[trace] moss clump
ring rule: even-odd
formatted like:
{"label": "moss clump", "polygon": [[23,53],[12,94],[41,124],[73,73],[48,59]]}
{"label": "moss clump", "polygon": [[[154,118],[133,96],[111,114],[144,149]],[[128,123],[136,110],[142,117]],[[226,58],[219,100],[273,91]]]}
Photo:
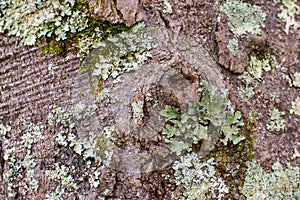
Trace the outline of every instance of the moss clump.
{"label": "moss clump", "polygon": [[229,20],[229,27],[232,32],[237,36],[242,36],[246,34],[247,33],[256,34],[260,34],[261,32],[261,28],[264,27],[264,22],[266,18],[266,15],[259,6],[253,5],[236,0],[227,0],[220,8],[220,10],[228,16]]}

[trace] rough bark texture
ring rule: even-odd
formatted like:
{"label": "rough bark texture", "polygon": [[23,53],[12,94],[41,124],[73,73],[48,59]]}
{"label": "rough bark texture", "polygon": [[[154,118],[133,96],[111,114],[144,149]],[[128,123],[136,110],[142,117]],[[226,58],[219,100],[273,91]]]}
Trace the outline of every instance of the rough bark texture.
{"label": "rough bark texture", "polygon": [[[258,162],[268,171],[275,161],[300,165],[300,159],[293,156],[294,150],[300,142],[300,117],[289,114],[292,100],[299,96],[299,88],[290,86],[284,75],[295,81],[294,72],[300,72],[299,62],[300,30],[291,29],[288,36],[283,31],[284,24],[277,16],[279,9],[279,3],[261,0],[260,5],[267,14],[266,25],[260,36],[246,35],[244,39],[238,41],[240,51],[236,57],[227,49],[228,41],[234,37],[228,26],[228,20],[225,14],[220,12],[219,7],[225,1],[205,0],[168,0],[172,7],[172,13],[166,12],[163,1],[159,0],[94,0],[89,2],[91,13],[99,20],[113,22],[120,22],[131,25],[144,20],[151,34],[157,47],[151,51],[153,58],[136,71],[124,74],[123,83],[115,84],[109,79],[105,85],[111,90],[112,106],[98,105],[97,122],[100,128],[108,124],[116,126],[117,131],[114,136],[119,140],[126,138],[128,152],[145,152],[147,162],[152,159],[147,153],[152,152],[161,145],[165,145],[161,133],[164,123],[159,121],[157,112],[166,105],[184,106],[190,101],[197,101],[197,88],[201,80],[207,80],[222,89],[227,88],[234,108],[241,111],[245,120],[253,110],[257,114],[256,123],[251,137],[256,139],[253,144]],[[83,88],[77,89],[81,85],[88,87],[88,79],[78,79],[79,60],[69,53],[68,58],[57,54],[40,54],[42,47],[35,46],[29,47],[24,46],[15,38],[0,34],[0,123],[8,124],[17,129],[8,136],[15,139],[22,135],[22,131],[16,128],[21,119],[45,125],[46,136],[43,142],[36,145],[32,150],[36,155],[36,178],[41,180],[38,192],[26,193],[22,188],[24,183],[19,183],[15,199],[44,199],[46,193],[54,190],[55,185],[49,185],[45,178],[43,171],[52,167],[55,162],[59,160],[75,166],[74,174],[82,175],[81,167],[85,161],[69,149],[58,148],[54,143],[56,137],[47,134],[54,130],[48,130],[46,122],[47,114],[56,105],[69,109]],[[102,186],[93,190],[89,188],[87,179],[81,183],[77,192],[66,198],[75,199],[77,194],[85,194],[87,199],[95,199],[99,193],[107,199],[172,199],[172,192],[183,190],[180,186],[175,185],[174,171],[170,164],[173,158],[166,161],[162,170],[159,162],[136,169],[136,165],[128,166],[124,163],[127,157],[116,157],[118,167],[125,170],[121,172],[115,169],[103,169],[100,177]],[[274,55],[280,67],[275,69],[270,73],[263,73],[263,82],[258,81],[252,85],[256,93],[253,97],[247,98],[240,88],[246,86],[237,76],[246,70],[249,63],[249,56],[255,54]],[[143,96],[149,94],[155,98],[144,103],[148,113],[142,128],[136,125],[132,119],[132,111],[129,105],[138,92]],[[265,126],[269,121],[268,112],[275,107],[282,111],[286,126],[284,130],[278,133],[268,131]],[[0,174],[7,170],[7,164],[2,157],[6,147],[0,140]],[[241,187],[235,189],[225,198],[242,199]],[[7,199],[6,185],[0,176],[0,199]],[[244,174],[227,179],[229,183],[243,179]],[[50,64],[57,67],[54,74],[50,73],[48,68]],[[227,163],[230,169],[235,170],[235,163]],[[160,102],[158,109],[153,107],[154,101]],[[9,145],[18,147],[18,138],[15,143]],[[162,178],[164,174],[170,174],[170,178]],[[17,154],[24,157],[25,152],[18,152]],[[164,158],[170,154],[159,155]],[[171,82],[175,77],[178,82]],[[136,173],[125,173],[131,170]],[[109,188],[110,193],[104,192]],[[242,155],[238,154],[235,159]]]}

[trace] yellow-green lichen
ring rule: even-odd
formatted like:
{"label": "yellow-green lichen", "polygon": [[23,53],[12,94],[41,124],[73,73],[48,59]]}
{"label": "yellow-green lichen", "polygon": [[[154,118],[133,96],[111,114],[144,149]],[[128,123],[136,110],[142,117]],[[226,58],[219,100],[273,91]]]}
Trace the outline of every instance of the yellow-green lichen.
{"label": "yellow-green lichen", "polygon": [[250,58],[250,62],[248,67],[247,68],[248,73],[255,77],[256,78],[262,78],[262,75],[263,71],[269,72],[272,68],[271,65],[271,60],[269,58],[259,59],[255,56],[251,56]]}
{"label": "yellow-green lichen", "polygon": [[220,8],[220,10],[228,16],[229,20],[229,29],[237,36],[241,37],[247,33],[256,34],[256,35],[261,33],[261,28],[265,26],[264,23],[266,18],[266,14],[263,11],[259,6],[253,5],[236,0],[227,0]]}
{"label": "yellow-green lichen", "polygon": [[300,22],[297,22],[296,17],[300,15],[300,8],[297,4],[297,0],[282,0],[283,5],[280,6],[280,13],[278,13],[278,17],[283,21],[287,24],[286,25],[284,31],[287,34],[289,34],[290,27],[293,27],[295,31],[296,30],[300,27]]}

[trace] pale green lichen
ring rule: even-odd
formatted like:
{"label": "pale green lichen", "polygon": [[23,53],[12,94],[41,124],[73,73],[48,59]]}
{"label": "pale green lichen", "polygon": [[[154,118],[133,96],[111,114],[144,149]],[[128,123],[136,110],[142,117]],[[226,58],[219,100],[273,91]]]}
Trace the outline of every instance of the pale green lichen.
{"label": "pale green lichen", "polygon": [[231,55],[237,56],[239,48],[238,41],[235,37],[234,39],[230,39],[228,42],[227,46],[228,50],[233,54]]}
{"label": "pale green lichen", "polygon": [[181,200],[214,199],[223,199],[225,195],[229,190],[225,183],[220,177],[216,177],[215,165],[214,158],[210,158],[205,162],[201,162],[198,158],[196,153],[192,153],[180,157],[180,161],[175,161],[173,165],[175,180],[176,185],[182,185],[184,189],[182,193],[178,194],[173,194],[175,199]]}
{"label": "pale green lichen", "polygon": [[300,116],[300,97],[297,97],[292,103],[292,108],[290,110],[290,114],[294,114]]}
{"label": "pale green lichen", "polygon": [[[74,190],[78,189],[78,186],[75,181],[73,177],[70,172],[69,167],[62,165],[58,164],[60,163],[56,163],[54,164],[55,168],[54,170],[46,170],[45,174],[46,176],[46,177],[55,182],[58,184],[58,187],[68,190]],[[74,169],[74,166],[73,167]]]}
{"label": "pale green lichen", "polygon": [[101,173],[101,172],[96,170],[92,175],[89,175],[89,177],[88,181],[90,185],[91,188],[97,188],[100,184],[99,176]]}
{"label": "pale green lichen", "polygon": [[75,0],[55,1],[32,1],[25,3],[21,0],[13,0],[11,1],[2,1],[0,5],[1,10],[0,27],[0,32],[10,35],[20,37],[22,41],[25,45],[34,45],[37,39],[44,37],[54,37],[56,41],[66,40],[70,34],[84,30],[88,27],[88,18],[87,14],[78,10],[74,11],[75,4]]}
{"label": "pale green lichen", "polygon": [[270,119],[268,123],[267,125],[266,123],[266,128],[270,131],[274,131],[278,132],[282,130],[284,130],[285,126],[285,120],[281,118],[282,113],[276,108],[272,109],[274,110],[270,110],[269,115]]}
{"label": "pale green lichen", "polygon": [[23,143],[25,147],[25,148],[30,149],[32,145],[32,144],[36,143],[40,141],[44,138],[43,133],[44,126],[38,126],[34,124],[30,123],[25,123],[27,122],[23,121],[24,124],[20,125],[26,127],[26,131],[21,137]]}
{"label": "pale green lichen", "polygon": [[72,113],[73,117],[77,120],[79,120],[79,121],[89,117],[92,117],[95,113],[96,108],[97,110],[97,105],[93,104],[87,105],[86,104],[82,102],[79,102],[73,106]]}
{"label": "pale green lichen", "polygon": [[237,36],[241,37],[247,33],[256,34],[256,35],[261,34],[261,28],[265,26],[264,23],[266,18],[266,14],[263,11],[259,6],[253,5],[236,0],[227,0],[220,8],[220,10],[228,16],[229,20],[229,29]]}
{"label": "pale green lichen", "polygon": [[32,145],[37,143],[43,139],[43,127],[32,123],[28,123],[23,120],[19,124],[20,130],[22,133],[20,145],[19,144],[18,149],[23,149],[27,152],[24,158],[17,156],[15,147],[10,147],[11,143],[14,142],[14,138],[7,139],[5,135],[12,131],[11,127],[9,126],[0,125],[0,131],[4,145],[6,149],[3,157],[7,164],[6,169],[3,174],[3,179],[7,187],[6,187],[9,199],[13,199],[16,195],[16,183],[23,182],[26,193],[35,192],[39,189],[39,181],[35,177],[35,166],[36,168],[35,155],[31,151]]}
{"label": "pale green lichen", "polygon": [[300,72],[298,72],[294,73],[295,80],[294,78],[293,84],[295,87],[299,87],[300,89]]}
{"label": "pale green lichen", "polygon": [[277,161],[272,167],[272,172],[268,173],[264,172],[261,166],[256,163],[256,161],[253,161],[248,164],[247,175],[244,184],[242,192],[246,197],[246,198],[250,200],[265,199],[279,200],[286,199],[300,199],[300,188],[299,167],[293,167],[288,164],[287,168],[283,169],[282,165]]}
{"label": "pale green lichen", "polygon": [[300,8],[297,4],[297,1],[295,0],[282,0],[283,5],[280,6],[280,13],[278,13],[278,17],[283,21],[287,24],[286,25],[284,31],[287,34],[289,34],[290,27],[293,27],[295,31],[296,30],[300,27],[300,23],[296,21],[297,14],[299,17],[300,13]]}
{"label": "pale green lichen", "polygon": [[[256,82],[250,74],[246,71],[244,72],[236,78],[240,79],[245,85],[245,88],[241,87],[238,87],[238,90],[242,91],[248,99],[252,98],[256,93],[255,94],[254,87],[250,85],[254,83],[256,83]],[[242,100],[242,96],[240,96],[241,101]]]}
{"label": "pale green lichen", "polygon": [[151,57],[151,55],[149,51],[152,47],[152,39],[146,34],[145,30],[145,23],[138,23],[137,25],[133,26],[130,30],[110,37],[106,40],[94,46],[95,48],[83,64],[83,67],[86,67],[88,69],[92,68],[92,75],[100,78],[103,80],[107,80],[109,77],[116,78],[122,73],[138,69],[138,67]]}
{"label": "pale green lichen", "polygon": [[248,73],[255,77],[259,79],[263,77],[262,76],[263,71],[268,72],[272,69],[272,64],[271,60],[267,58],[263,59],[257,59],[257,57],[255,56],[251,56],[250,58],[250,62],[248,67],[247,68]]}
{"label": "pale green lichen", "polygon": [[171,144],[171,149],[179,155],[184,150],[190,151],[193,144],[197,144],[199,141],[204,140],[210,141],[218,137],[222,143],[226,145],[230,141],[236,144],[245,138],[239,134],[240,128],[244,124],[241,120],[241,113],[234,111],[229,100],[224,99],[222,95],[217,93],[206,81],[202,82],[203,86],[200,90],[202,94],[199,102],[189,104],[186,112],[182,112],[175,108],[167,105],[166,108],[160,112],[160,115],[164,117],[167,123],[168,123],[162,133],[166,137],[165,141]]}

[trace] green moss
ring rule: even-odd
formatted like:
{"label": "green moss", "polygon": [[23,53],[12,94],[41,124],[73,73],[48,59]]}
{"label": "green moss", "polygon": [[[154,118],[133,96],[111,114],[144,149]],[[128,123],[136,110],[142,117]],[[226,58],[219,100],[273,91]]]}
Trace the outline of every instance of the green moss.
{"label": "green moss", "polygon": [[256,34],[260,34],[261,32],[261,28],[265,26],[264,24],[266,17],[266,15],[259,6],[253,5],[236,0],[227,0],[220,8],[220,10],[228,16],[229,20],[229,29],[237,36],[241,37],[247,33]]}

